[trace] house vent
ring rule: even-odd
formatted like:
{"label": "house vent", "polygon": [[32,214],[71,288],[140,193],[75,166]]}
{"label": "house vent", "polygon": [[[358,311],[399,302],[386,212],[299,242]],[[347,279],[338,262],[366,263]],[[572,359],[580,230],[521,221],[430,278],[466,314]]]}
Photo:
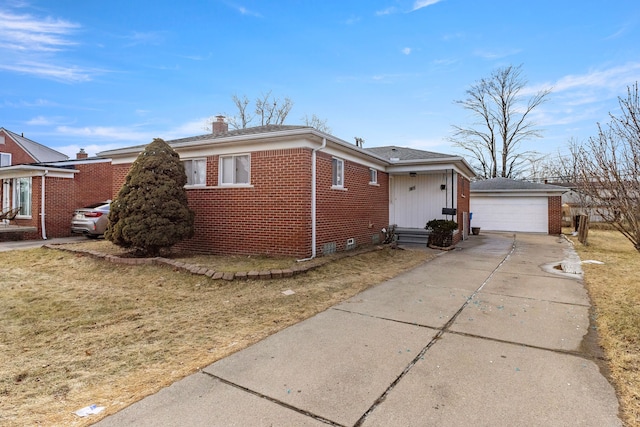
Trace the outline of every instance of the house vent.
{"label": "house vent", "polygon": [[346,250],[354,249],[356,245],[356,243],[355,238],[348,238],[346,242]]}

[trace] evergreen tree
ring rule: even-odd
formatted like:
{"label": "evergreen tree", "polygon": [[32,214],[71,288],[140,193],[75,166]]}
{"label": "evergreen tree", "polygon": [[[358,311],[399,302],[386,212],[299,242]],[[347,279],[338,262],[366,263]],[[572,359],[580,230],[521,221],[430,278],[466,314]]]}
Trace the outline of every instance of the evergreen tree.
{"label": "evergreen tree", "polygon": [[132,248],[146,256],[157,256],[162,248],[170,247],[182,240],[194,236],[194,213],[188,206],[187,196],[184,187],[187,181],[185,171],[177,153],[162,139],[155,138],[137,158],[127,176],[125,183],[112,203],[109,216],[109,225],[105,234],[105,238],[124,248]]}

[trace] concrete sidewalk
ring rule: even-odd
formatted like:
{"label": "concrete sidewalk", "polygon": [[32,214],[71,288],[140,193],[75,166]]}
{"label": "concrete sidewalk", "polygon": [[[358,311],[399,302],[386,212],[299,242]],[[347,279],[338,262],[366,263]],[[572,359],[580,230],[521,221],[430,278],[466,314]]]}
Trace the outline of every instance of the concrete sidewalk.
{"label": "concrete sidewalk", "polygon": [[26,240],[12,241],[0,242],[0,252],[10,251],[17,250],[23,250],[41,247],[48,244],[58,244],[78,242],[82,242],[88,239],[84,236],[73,236],[69,237],[59,238],[54,238],[46,240]]}
{"label": "concrete sidewalk", "polygon": [[457,249],[367,291],[222,360],[101,421],[98,426],[393,426],[500,426],[507,425],[548,426],[621,426],[614,388],[603,378],[584,338],[590,327],[588,297],[578,275],[564,274],[552,267],[575,255],[567,242],[553,236],[492,234],[483,233],[459,244]]}

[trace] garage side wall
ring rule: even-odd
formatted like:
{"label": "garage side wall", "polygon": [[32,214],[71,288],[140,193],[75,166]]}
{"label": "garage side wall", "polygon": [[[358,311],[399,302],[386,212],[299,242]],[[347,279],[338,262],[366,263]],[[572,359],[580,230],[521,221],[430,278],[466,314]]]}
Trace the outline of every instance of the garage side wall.
{"label": "garage side wall", "polygon": [[561,234],[562,230],[562,196],[548,196],[548,220],[549,226],[548,233],[552,235],[557,235]]}

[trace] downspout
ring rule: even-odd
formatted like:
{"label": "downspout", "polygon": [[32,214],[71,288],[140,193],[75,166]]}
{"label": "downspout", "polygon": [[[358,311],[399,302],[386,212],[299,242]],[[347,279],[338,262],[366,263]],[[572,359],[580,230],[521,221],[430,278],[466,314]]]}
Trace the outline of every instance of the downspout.
{"label": "downspout", "polygon": [[321,146],[312,150],[312,175],[311,198],[311,208],[312,230],[312,237],[311,241],[312,245],[312,253],[311,257],[297,260],[299,262],[309,261],[317,256],[316,243],[317,238],[316,211],[316,198],[317,200],[316,192],[316,174],[317,152],[325,148],[326,146],[326,138],[323,138]]}
{"label": "downspout", "polygon": [[43,240],[47,240],[45,223],[45,183],[46,175],[48,174],[48,170],[45,170],[42,175],[41,186],[41,222],[42,238]]}

